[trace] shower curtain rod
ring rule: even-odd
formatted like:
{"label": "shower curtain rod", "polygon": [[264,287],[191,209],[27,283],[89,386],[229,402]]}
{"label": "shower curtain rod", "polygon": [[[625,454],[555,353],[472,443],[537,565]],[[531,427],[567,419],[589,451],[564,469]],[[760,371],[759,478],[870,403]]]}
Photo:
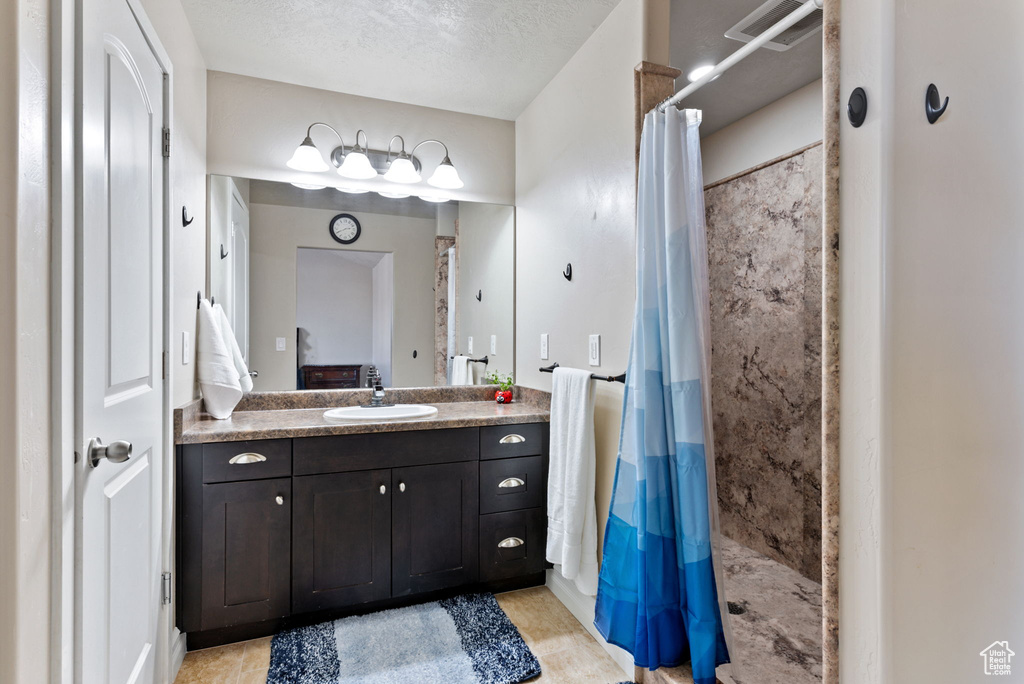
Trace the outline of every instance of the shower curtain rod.
{"label": "shower curtain rod", "polygon": [[823,8],[824,0],[807,0],[803,5],[728,57],[703,76],[656,106],[658,112],[663,112],[670,106],[675,105],[736,64],[787,29],[811,14],[815,10]]}

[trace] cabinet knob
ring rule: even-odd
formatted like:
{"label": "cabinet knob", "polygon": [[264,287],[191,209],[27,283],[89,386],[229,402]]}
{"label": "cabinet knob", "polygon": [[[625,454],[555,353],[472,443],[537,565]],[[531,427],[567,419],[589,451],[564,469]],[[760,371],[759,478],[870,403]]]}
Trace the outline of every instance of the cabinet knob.
{"label": "cabinet knob", "polygon": [[381,484],[379,488],[380,494],[382,495],[386,494],[386,486],[383,484]]}
{"label": "cabinet knob", "polygon": [[508,434],[501,438],[499,441],[500,444],[516,444],[525,442],[527,440],[522,435],[516,434]]}
{"label": "cabinet knob", "polygon": [[399,491],[404,493],[406,487],[404,483],[404,482],[400,482],[399,485]]}
{"label": "cabinet knob", "polygon": [[280,495],[276,496],[275,501],[279,506],[284,504],[284,497]]}
{"label": "cabinet knob", "polygon": [[524,541],[520,538],[512,536],[504,539],[498,543],[498,548],[514,548],[523,545]]}

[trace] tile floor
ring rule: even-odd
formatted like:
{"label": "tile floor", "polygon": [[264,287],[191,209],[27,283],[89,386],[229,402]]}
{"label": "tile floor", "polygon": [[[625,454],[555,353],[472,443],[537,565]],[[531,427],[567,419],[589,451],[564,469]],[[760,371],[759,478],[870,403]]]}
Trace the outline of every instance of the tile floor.
{"label": "tile floor", "polygon": [[[499,604],[519,630],[524,639],[540,662],[543,674],[538,678],[530,680],[530,684],[565,684],[569,683],[614,684],[626,679],[623,672],[557,598],[545,586],[497,594]],[[268,672],[270,655],[270,637],[187,653],[174,684],[264,684]]]}

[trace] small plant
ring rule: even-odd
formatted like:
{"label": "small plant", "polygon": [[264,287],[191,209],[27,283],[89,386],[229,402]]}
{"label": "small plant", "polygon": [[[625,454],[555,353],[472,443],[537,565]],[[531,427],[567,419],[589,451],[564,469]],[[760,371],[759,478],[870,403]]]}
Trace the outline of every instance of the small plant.
{"label": "small plant", "polygon": [[513,378],[511,374],[504,374],[496,372],[491,372],[486,377],[488,384],[497,385],[503,393],[511,390],[514,384]]}
{"label": "small plant", "polygon": [[486,379],[488,383],[499,387],[495,394],[495,399],[498,404],[507,404],[512,402],[513,398],[513,394],[512,389],[514,382],[511,374],[502,374],[497,372],[493,372],[487,375]]}

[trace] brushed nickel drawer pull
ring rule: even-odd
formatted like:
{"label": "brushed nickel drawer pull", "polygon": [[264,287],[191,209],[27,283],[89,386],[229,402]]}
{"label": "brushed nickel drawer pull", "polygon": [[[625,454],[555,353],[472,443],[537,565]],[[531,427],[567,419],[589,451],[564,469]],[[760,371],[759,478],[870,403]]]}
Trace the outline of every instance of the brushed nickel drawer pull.
{"label": "brushed nickel drawer pull", "polygon": [[500,482],[498,485],[499,488],[514,488],[523,486],[525,483],[522,479],[515,477],[510,477]]}
{"label": "brushed nickel drawer pull", "polygon": [[250,452],[239,454],[229,459],[229,464],[235,465],[238,464],[250,464],[255,463],[264,462],[268,459],[261,454]]}
{"label": "brushed nickel drawer pull", "polygon": [[523,545],[524,541],[520,538],[512,536],[504,539],[498,543],[498,548],[514,548]]}
{"label": "brushed nickel drawer pull", "polygon": [[501,444],[517,444],[525,442],[527,440],[522,435],[516,434],[508,434],[500,439],[499,442]]}

